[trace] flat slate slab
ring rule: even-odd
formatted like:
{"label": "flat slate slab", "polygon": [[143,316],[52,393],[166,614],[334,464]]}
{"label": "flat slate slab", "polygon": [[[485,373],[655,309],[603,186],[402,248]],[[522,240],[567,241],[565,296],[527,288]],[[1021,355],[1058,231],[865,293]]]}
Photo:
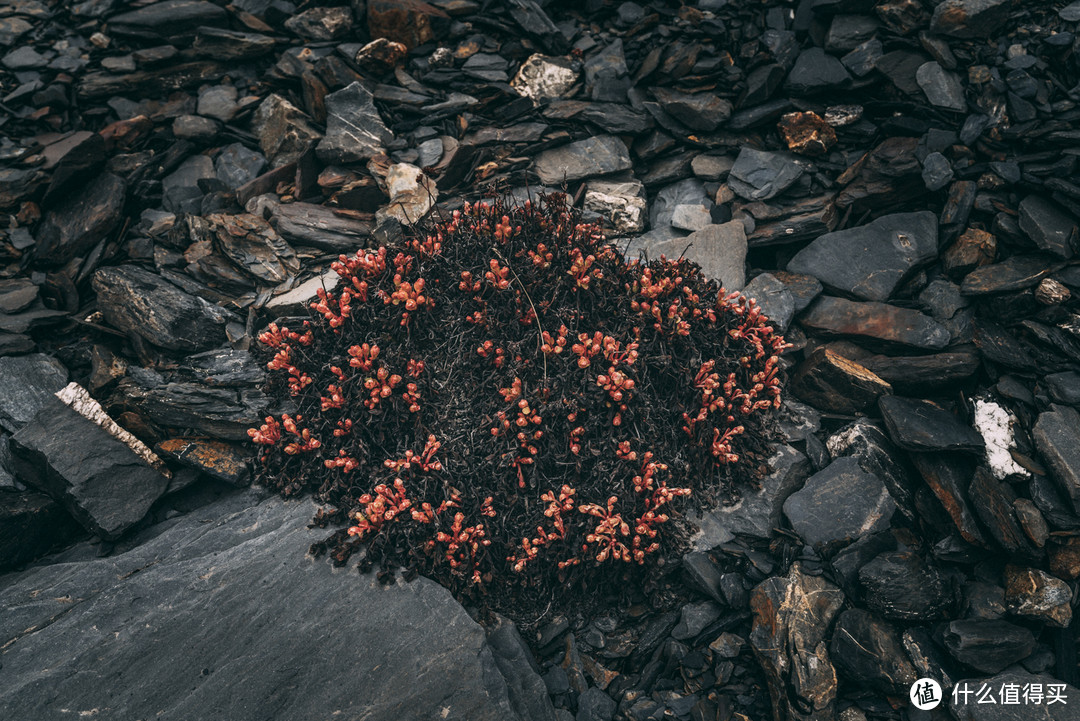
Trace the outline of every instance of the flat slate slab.
{"label": "flat slate slab", "polygon": [[[268,719],[362,719],[373,721],[412,719],[491,721],[555,721],[554,712],[540,684],[521,682],[536,675],[512,644],[489,645],[484,632],[442,587],[424,578],[382,587],[374,577],[304,555],[309,544],[326,536],[326,530],[307,530],[315,505],[309,501],[258,500],[266,491],[255,489],[234,494],[145,533],[145,542],[118,556],[94,559],[90,547],[69,551],[66,561],[0,577],[0,657],[5,681],[0,690],[0,718],[45,720],[78,718],[261,721]],[[506,678],[516,676],[511,692]]]}

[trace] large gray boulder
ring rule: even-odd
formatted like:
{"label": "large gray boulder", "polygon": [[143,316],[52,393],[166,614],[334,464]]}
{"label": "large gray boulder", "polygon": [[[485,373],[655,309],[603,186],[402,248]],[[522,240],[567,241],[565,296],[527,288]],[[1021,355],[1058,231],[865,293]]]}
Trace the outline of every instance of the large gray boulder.
{"label": "large gray boulder", "polygon": [[5,681],[0,690],[0,718],[67,719],[91,712],[98,718],[178,720],[351,719],[456,719],[476,721],[553,721],[555,713],[513,635],[493,644],[444,588],[424,578],[382,586],[375,578],[304,555],[305,548],[328,532],[306,528],[315,508],[311,501],[258,500],[264,491],[253,489],[231,495],[193,512],[142,532],[141,544],[112,558],[94,558],[92,548],[76,546],[55,563],[0,577],[0,661]]}

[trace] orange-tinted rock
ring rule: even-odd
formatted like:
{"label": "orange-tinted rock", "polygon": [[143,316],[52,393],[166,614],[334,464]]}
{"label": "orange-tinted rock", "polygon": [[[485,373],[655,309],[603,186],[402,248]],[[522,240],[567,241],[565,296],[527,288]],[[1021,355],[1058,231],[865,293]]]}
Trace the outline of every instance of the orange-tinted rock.
{"label": "orange-tinted rock", "polygon": [[827,152],[837,141],[836,131],[814,112],[795,112],[785,114],[778,124],[778,128],[789,149],[795,152],[810,156],[820,156]]}
{"label": "orange-tinted rock", "polygon": [[435,27],[440,19],[448,19],[448,15],[438,8],[419,0],[372,0],[368,4],[368,30],[372,38],[382,38],[401,43],[410,49],[434,39],[436,35]]}
{"label": "orange-tinted rock", "polygon": [[220,441],[194,438],[172,438],[157,444],[157,451],[186,465],[194,468],[210,476],[237,486],[246,486],[249,481],[249,470],[246,463],[246,456],[234,445]]}
{"label": "orange-tinted rock", "polygon": [[879,397],[893,392],[889,384],[859,364],[822,347],[801,365],[792,382],[791,391],[802,400],[821,409],[840,413],[851,414],[875,403]]}

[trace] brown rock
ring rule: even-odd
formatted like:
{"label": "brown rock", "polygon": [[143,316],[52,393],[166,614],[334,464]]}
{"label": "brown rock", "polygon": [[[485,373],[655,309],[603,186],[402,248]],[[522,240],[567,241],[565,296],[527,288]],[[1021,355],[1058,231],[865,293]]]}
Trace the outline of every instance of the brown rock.
{"label": "brown rock", "polygon": [[221,441],[198,438],[172,438],[159,443],[156,448],[157,452],[195,469],[205,474],[239,487],[247,486],[250,478],[246,460],[248,456],[235,445]]}
{"label": "brown rock", "polygon": [[1017,615],[1039,620],[1059,628],[1067,628],[1072,619],[1071,605],[1072,591],[1064,581],[1038,569],[1007,565],[1005,569],[1005,600],[1009,611]]}
{"label": "brown rock", "polygon": [[783,115],[778,124],[778,128],[789,149],[795,152],[810,156],[819,156],[825,154],[837,141],[836,131],[814,112],[795,112]]}
{"label": "brown rock", "polygon": [[40,262],[52,265],[61,265],[78,256],[86,254],[116,226],[120,219],[124,203],[126,184],[120,177],[109,174],[104,174],[67,198],[46,215],[37,235],[36,259]]}
{"label": "brown rock", "polygon": [[1034,292],[1037,301],[1045,305],[1057,305],[1066,302],[1071,296],[1070,290],[1062,283],[1052,278],[1044,278],[1036,288]]}
{"label": "brown rock", "polygon": [[925,27],[929,18],[921,3],[917,0],[885,0],[876,5],[875,10],[880,19],[892,30],[898,34],[903,35],[909,34],[920,28]]}
{"label": "brown rock", "polygon": [[960,277],[979,267],[993,263],[996,256],[996,239],[992,234],[985,231],[972,228],[964,231],[942,256],[944,268],[951,277]]}
{"label": "brown rock", "polygon": [[889,384],[859,364],[823,347],[811,355],[800,367],[792,381],[792,391],[802,400],[823,410],[849,414],[862,410],[875,403],[881,395],[891,393],[892,389]]}
{"label": "brown rock", "polygon": [[403,62],[409,50],[404,44],[382,37],[374,40],[361,48],[356,54],[355,61],[362,69],[374,74],[379,75],[392,71],[395,67]]}
{"label": "brown rock", "polygon": [[878,302],[857,302],[830,296],[820,296],[808,307],[799,320],[804,327],[828,337],[849,337],[861,340],[869,346],[873,344],[890,348],[912,348],[922,350],[941,350],[950,342],[950,332],[931,318],[916,311]]}
{"label": "brown rock", "polygon": [[1080,536],[1055,536],[1050,539],[1048,547],[1049,563],[1050,572],[1055,576],[1067,580],[1074,580],[1080,577]]}
{"label": "brown rock", "polygon": [[911,453],[910,457],[919,473],[938,499],[958,529],[962,538],[973,545],[985,547],[986,544],[967,499],[965,491],[971,472],[969,464],[956,453]]}
{"label": "brown rock", "polygon": [[435,38],[438,20],[450,18],[445,12],[427,3],[416,0],[369,0],[367,10],[368,30],[372,38],[382,38],[401,43],[410,49],[423,44]]}

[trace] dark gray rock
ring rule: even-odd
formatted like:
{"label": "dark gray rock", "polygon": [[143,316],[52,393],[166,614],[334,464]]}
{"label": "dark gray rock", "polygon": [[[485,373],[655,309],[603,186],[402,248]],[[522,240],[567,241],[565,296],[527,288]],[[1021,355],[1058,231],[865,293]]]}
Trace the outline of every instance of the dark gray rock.
{"label": "dark gray rock", "polygon": [[986,37],[996,30],[1008,19],[1012,5],[1011,0],[946,0],[935,7],[930,26],[931,32],[959,38],[975,38]]}
{"label": "dark gray rock", "polygon": [[934,192],[947,186],[953,179],[954,173],[950,163],[939,151],[928,154],[923,160],[922,177],[928,191]]}
{"label": "dark gray rock", "polygon": [[143,518],[151,506],[167,489],[169,478],[151,466],[127,444],[53,395],[46,401],[34,417],[11,440],[17,474],[28,484],[47,493],[60,503],[87,530],[105,539],[115,539]]}
{"label": "dark gray rock", "polygon": [[334,253],[345,253],[354,252],[368,241],[372,233],[372,223],[336,214],[332,208],[310,203],[282,203],[273,204],[270,219],[271,224],[284,239],[298,245],[307,246]]}
{"label": "dark gray rock", "polygon": [[868,15],[836,15],[832,20],[825,38],[825,49],[834,52],[842,52],[851,51],[874,36],[879,26],[878,20]]}
{"label": "dark gray rock", "polygon": [[[864,471],[855,457],[846,457],[835,461],[808,479],[803,489],[791,495],[783,505],[783,512],[796,532],[807,544],[827,550],[887,527],[896,508],[896,504],[879,478]],[[836,502],[842,498],[844,503]]]}
{"label": "dark gray rock", "polygon": [[227,26],[227,14],[223,8],[205,0],[165,0],[132,11],[115,15],[109,19],[109,31],[121,36],[129,36],[152,40],[162,40],[188,35],[201,26]]}
{"label": "dark gray rock", "polygon": [[679,621],[671,633],[672,638],[681,641],[693,639],[721,615],[722,607],[714,601],[703,601],[686,604],[682,607]]}
{"label": "dark gray rock", "polygon": [[1040,414],[1033,430],[1033,436],[1039,451],[1059,486],[1071,503],[1073,511],[1080,512],[1080,414],[1073,408],[1059,407],[1054,410]]}
{"label": "dark gray rock", "polygon": [[38,297],[39,293],[38,286],[24,278],[13,278],[0,281],[0,314],[12,314],[17,313],[31,306]]}
{"label": "dark gray rock", "polygon": [[322,134],[314,125],[310,117],[279,94],[270,94],[261,102],[252,119],[252,130],[258,136],[261,149],[273,168],[277,168],[295,161],[311,147],[321,140]]}
{"label": "dark gray rock", "polygon": [[761,273],[746,285],[741,291],[746,297],[754,299],[762,312],[776,329],[782,333],[787,329],[795,312],[795,300],[787,285],[782,282],[770,273]]}
{"label": "dark gray rock", "polygon": [[108,322],[118,329],[138,335],[157,346],[175,351],[199,351],[225,342],[224,325],[233,318],[228,312],[198,297],[186,293],[159,276],[132,265],[104,268],[95,273],[92,284],[97,295],[99,307]]}
{"label": "dark gray rock", "polygon": [[125,198],[126,184],[120,177],[106,173],[64,198],[57,207],[46,214],[37,232],[35,251],[35,256],[38,261],[52,265],[62,265],[76,257],[86,255],[115,228],[120,220]]}
{"label": "dark gray rock", "polygon": [[215,161],[215,174],[218,180],[222,181],[229,188],[234,190],[251,181],[262,173],[266,165],[266,158],[260,153],[250,149],[239,143],[234,143],[224,147]]}
{"label": "dark gray rock", "polygon": [[616,708],[616,703],[603,691],[595,687],[591,687],[578,698],[578,710],[575,721],[612,721]]}
{"label": "dark gray rock", "polygon": [[836,90],[847,85],[851,80],[851,76],[839,59],[827,54],[822,48],[810,47],[800,53],[786,81],[788,90],[794,95],[810,95],[831,90]]}
{"label": "dark gray rock", "polygon": [[841,676],[862,686],[867,686],[885,694],[898,696],[904,694],[916,680],[916,673],[904,650],[899,632],[891,625],[870,613],[859,608],[850,608],[841,613],[832,634],[829,647],[831,658]]}
{"label": "dark gray rock", "polygon": [[325,137],[320,141],[316,149],[319,159],[328,164],[361,162],[383,152],[386,145],[394,139],[392,132],[386,127],[378,110],[374,105],[372,94],[359,82],[355,82],[342,89],[326,96],[327,124]]}
{"label": "dark gray rock", "polygon": [[632,165],[626,145],[617,137],[605,135],[587,138],[558,148],[544,151],[535,158],[534,167],[537,174],[545,185],[560,186],[564,181],[569,182],[604,175],[629,169]]}
{"label": "dark gray rock", "polygon": [[891,385],[861,365],[824,347],[814,351],[801,363],[791,380],[790,390],[802,400],[825,411],[847,414],[858,412],[876,403],[879,397],[892,392]]}
{"label": "dark gray rock", "polygon": [[987,546],[967,497],[967,490],[972,476],[971,459],[955,453],[911,453],[910,458],[921,476],[949,515],[963,539],[967,542],[977,546]]}
{"label": "dark gray rock", "polygon": [[736,194],[750,201],[771,199],[788,188],[802,176],[803,168],[789,157],[783,154],[762,151],[747,147],[743,147],[729,173],[729,185]]}
{"label": "dark gray rock", "polygon": [[729,292],[741,290],[745,284],[745,262],[747,251],[745,227],[740,220],[719,224],[712,224],[683,238],[676,238],[648,244],[645,248],[650,258],[657,259],[662,255],[674,260],[681,256],[700,265],[705,276],[718,282]]}
{"label": "dark gray rock", "polygon": [[944,643],[949,652],[958,660],[984,673],[993,674],[1026,657],[1035,649],[1036,640],[1030,630],[1002,620],[987,620],[965,619],[950,622],[944,631]]}
{"label": "dark gray rock", "polygon": [[1060,268],[1062,264],[1053,262],[1048,256],[1036,254],[1030,255],[1015,255],[1001,262],[976,268],[966,275],[961,284],[961,293],[965,295],[983,295],[1020,290],[1037,285],[1040,281]]}
{"label": "dark gray rock", "polygon": [[916,72],[916,81],[932,105],[946,109],[961,112],[966,110],[966,105],[963,86],[956,75],[947,71],[937,62],[929,62],[920,66]]}
{"label": "dark gray rock", "polygon": [[665,112],[689,128],[695,130],[710,131],[714,130],[731,116],[732,110],[731,103],[712,93],[685,93],[660,87],[651,90]]}
{"label": "dark gray rock", "polygon": [[13,433],[21,429],[53,395],[68,383],[68,371],[59,361],[41,353],[14,357],[0,357],[0,426]]}
{"label": "dark gray rock", "polygon": [[199,181],[215,178],[213,161],[207,156],[199,154],[189,157],[174,171],[162,180],[162,205],[168,211],[178,213],[199,213],[204,193],[199,185]]}
{"label": "dark gray rock", "polygon": [[649,207],[649,219],[652,229],[657,229],[671,226],[675,208],[681,205],[704,205],[711,208],[711,202],[701,181],[695,178],[690,178],[665,186],[659,190]]}
{"label": "dark gray rock", "polygon": [[17,491],[0,488],[0,571],[11,570],[45,554],[54,548],[71,540],[82,530],[61,505],[48,496],[34,491]]}
{"label": "dark gray rock", "polygon": [[171,382],[154,385],[146,379],[136,380],[130,377],[121,380],[117,387],[126,400],[145,413],[153,422],[165,427],[194,429],[203,434],[225,440],[248,441],[247,429],[259,426],[268,411],[270,400],[263,392],[255,388],[208,387],[200,383]]}
{"label": "dark gray rock", "polygon": [[352,28],[353,20],[353,14],[350,7],[314,7],[294,15],[284,22],[284,27],[306,40],[324,41],[336,39],[348,35]]}
{"label": "dark gray rock", "polygon": [[827,439],[825,445],[832,460],[849,456],[855,457],[863,470],[881,479],[903,513],[910,519],[914,518],[914,491],[907,466],[900,451],[892,444],[883,430],[863,417],[837,431]]}
{"label": "dark gray rock", "polygon": [[1039,249],[1060,258],[1070,259],[1076,250],[1077,238],[1077,224],[1073,217],[1064,211],[1060,206],[1041,196],[1032,195],[1025,198],[1019,205],[1019,226]]}
{"label": "dark gray rock", "polygon": [[941,350],[947,346],[951,338],[949,331],[931,318],[916,311],[879,302],[857,302],[830,296],[820,296],[800,316],[799,321],[804,327],[828,337],[845,337],[860,341],[872,348],[876,346],[884,350]]}
{"label": "dark gray rock", "polygon": [[933,281],[919,294],[918,298],[924,309],[939,322],[947,321],[953,318],[957,312],[968,306],[969,302],[961,293],[959,286],[946,280],[939,279]]}
{"label": "dark gray rock", "polygon": [[886,618],[905,621],[938,619],[944,616],[952,600],[947,580],[939,571],[918,555],[909,551],[882,553],[859,570],[859,579],[865,591],[865,600],[869,607]]}
{"label": "dark gray rock", "polygon": [[[311,501],[259,500],[264,490],[231,495],[142,535],[143,543],[120,555],[40,567],[4,578],[0,601],[9,611],[0,622],[0,634],[7,649],[0,713],[51,719],[55,708],[106,709],[117,718],[191,719],[219,717],[247,721],[271,717],[314,718],[339,710],[346,717],[387,721],[404,718],[486,721],[549,721],[554,716],[546,696],[537,697],[508,644],[491,643],[446,590],[425,578],[383,586],[371,575],[360,576],[304,555],[305,548],[326,535],[326,530],[306,528],[316,508]],[[517,680],[504,678],[499,657],[515,662]],[[123,684],[102,683],[99,676],[123,676]],[[518,709],[540,709],[540,715],[522,716]],[[84,673],[91,658],[95,673]]]}
{"label": "dark gray rock", "polygon": [[822,235],[792,258],[787,267],[787,271],[810,275],[820,280],[825,285],[866,300],[883,301],[889,298],[899,284],[916,269],[936,257],[938,245],[937,219],[932,212],[923,211],[912,213],[901,213],[884,216],[866,225]]}
{"label": "dark gray rock", "polygon": [[625,102],[627,91],[631,85],[621,39],[617,39],[600,52],[589,58],[585,63],[586,91],[593,101]]}
{"label": "dark gray rock", "polygon": [[958,450],[981,451],[984,446],[983,438],[977,431],[959,420],[956,416],[931,401],[892,396],[879,399],[879,408],[892,440],[900,447],[910,451],[945,451]]}

